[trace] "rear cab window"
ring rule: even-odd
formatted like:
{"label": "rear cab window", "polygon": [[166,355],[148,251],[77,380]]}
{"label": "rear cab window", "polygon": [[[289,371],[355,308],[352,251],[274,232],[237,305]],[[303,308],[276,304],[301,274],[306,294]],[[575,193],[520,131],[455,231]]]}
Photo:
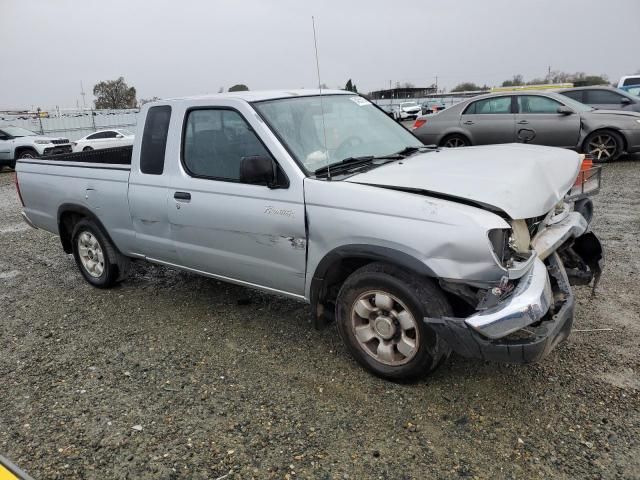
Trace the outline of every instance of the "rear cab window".
{"label": "rear cab window", "polygon": [[142,139],[140,157],[140,167],[142,174],[161,175],[164,169],[165,155],[167,139],[171,114],[171,107],[166,105],[151,107],[147,114]]}

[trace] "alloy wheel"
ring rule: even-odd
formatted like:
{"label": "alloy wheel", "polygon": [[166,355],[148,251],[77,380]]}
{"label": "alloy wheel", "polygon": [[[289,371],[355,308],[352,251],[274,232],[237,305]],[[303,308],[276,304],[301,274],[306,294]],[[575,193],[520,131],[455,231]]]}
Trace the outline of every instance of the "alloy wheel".
{"label": "alloy wheel", "polygon": [[464,147],[466,146],[466,142],[462,139],[458,137],[452,137],[448,139],[444,142],[444,147],[449,148],[457,148]]}
{"label": "alloy wheel", "polygon": [[420,339],[415,317],[398,298],[385,291],[367,291],[358,296],[351,308],[351,327],[355,338],[362,350],[379,362],[388,365],[395,366],[405,364],[411,360],[417,353]]}
{"label": "alloy wheel", "polygon": [[607,134],[600,134],[588,142],[588,153],[592,155],[597,160],[608,160],[614,157],[618,148],[617,140],[612,136]]}
{"label": "alloy wheel", "polygon": [[92,233],[85,231],[78,236],[78,254],[83,267],[88,274],[95,278],[101,277],[104,271],[104,256],[102,248],[96,237]]}

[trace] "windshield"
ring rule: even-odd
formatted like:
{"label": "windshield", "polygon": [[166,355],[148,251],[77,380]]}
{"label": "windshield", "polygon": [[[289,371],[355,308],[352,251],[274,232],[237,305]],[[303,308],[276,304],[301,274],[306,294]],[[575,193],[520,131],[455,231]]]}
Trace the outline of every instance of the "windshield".
{"label": "windshield", "polygon": [[122,129],[118,130],[120,133],[126,136],[134,136],[134,134],[128,130],[125,129]]}
{"label": "windshield", "polygon": [[35,136],[38,134],[23,128],[12,126],[4,126],[0,128],[0,129],[7,134],[14,137]]}
{"label": "windshield", "polygon": [[322,167],[335,164],[352,157],[391,155],[408,147],[423,147],[422,143],[408,131],[368,101],[360,96],[342,95],[323,95],[321,106],[320,95],[255,102],[254,106],[306,171],[310,173]]}
{"label": "windshield", "polygon": [[629,94],[637,96],[640,96],[640,85],[636,86],[630,87],[626,87],[625,89]]}
{"label": "windshield", "polygon": [[402,105],[400,106],[405,107],[418,107],[418,104],[415,102],[404,102],[400,104]]}

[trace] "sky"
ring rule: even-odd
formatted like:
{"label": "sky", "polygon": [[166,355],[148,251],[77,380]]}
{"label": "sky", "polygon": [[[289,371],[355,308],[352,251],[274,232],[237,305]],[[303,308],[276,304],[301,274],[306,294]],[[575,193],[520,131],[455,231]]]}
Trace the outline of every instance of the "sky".
{"label": "sky", "polygon": [[241,82],[253,90],[318,87],[311,16],[316,22],[321,82],[331,87],[343,86],[350,77],[362,93],[388,87],[390,81],[427,86],[438,80],[438,87],[450,89],[465,80],[494,86],[518,73],[529,79],[546,75],[547,69],[608,75],[611,81],[640,70],[640,58],[634,53],[640,31],[640,0],[361,0],[353,1],[315,0],[208,0],[0,0],[0,109],[69,107],[82,106],[81,82],[85,89],[87,106],[93,101],[92,88],[98,81],[122,77],[137,90],[138,98],[171,97],[213,93]]}

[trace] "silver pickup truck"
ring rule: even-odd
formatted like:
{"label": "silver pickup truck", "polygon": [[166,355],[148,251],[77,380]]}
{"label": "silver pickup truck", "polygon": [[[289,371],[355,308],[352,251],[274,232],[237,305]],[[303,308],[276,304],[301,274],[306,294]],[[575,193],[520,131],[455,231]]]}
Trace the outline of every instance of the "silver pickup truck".
{"label": "silver pickup truck", "polygon": [[470,358],[521,363],[538,361],[570,334],[575,300],[569,283],[588,284],[599,277],[603,250],[588,225],[591,215],[589,198],[573,201],[576,188],[585,196],[585,182],[576,181],[581,168],[581,156],[569,150],[516,144],[450,149],[427,147],[365,98],[345,91],[304,91],[246,92],[160,101],[143,106],[133,147],[19,160],[17,167],[17,185],[28,224],[59,235],[65,253],[73,254],[84,279],[98,288],[110,287],[124,279],[131,260],[145,260],[285,296],[310,304],[312,322],[318,327],[334,320],[347,348],[358,362],[375,374],[391,379],[404,379],[433,371],[453,351]]}

